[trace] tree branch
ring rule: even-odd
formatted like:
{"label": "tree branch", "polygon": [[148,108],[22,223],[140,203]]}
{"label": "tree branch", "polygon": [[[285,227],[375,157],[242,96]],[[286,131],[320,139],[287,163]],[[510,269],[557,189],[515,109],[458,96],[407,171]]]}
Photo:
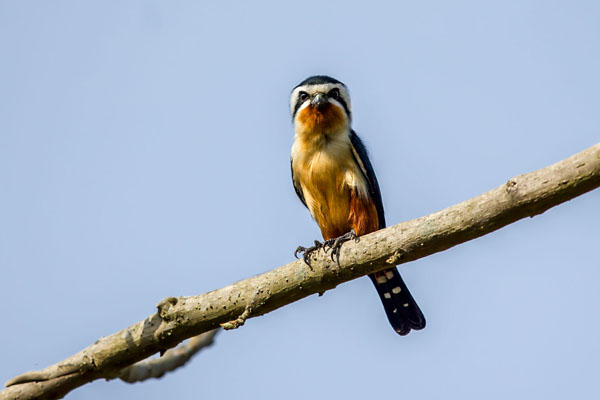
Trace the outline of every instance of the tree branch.
{"label": "tree branch", "polygon": [[311,270],[301,261],[296,261],[268,272],[199,296],[168,298],[159,303],[157,313],[113,335],[103,338],[75,355],[41,371],[25,373],[7,382],[8,388],[0,392],[0,399],[53,399],[62,397],[71,390],[95,379],[116,377],[120,370],[155,353],[175,346],[184,340],[216,328],[221,324],[234,327],[248,318],[259,316],[310,295],[332,289],[342,283],[394,265],[416,260],[484,235],[525,217],[532,217],[560,204],[600,186],[600,143],[580,153],[546,168],[516,177],[499,187],[474,198],[435,213],[390,227],[362,237],[360,242],[343,244],[339,266],[321,252],[314,256]]}
{"label": "tree branch", "polygon": [[152,378],[160,378],[166,373],[174,370],[183,365],[202,349],[213,344],[215,335],[221,330],[216,329],[201,334],[192,338],[187,342],[167,351],[159,358],[148,359],[136,363],[119,371],[118,378],[128,383],[133,383],[143,381]]}

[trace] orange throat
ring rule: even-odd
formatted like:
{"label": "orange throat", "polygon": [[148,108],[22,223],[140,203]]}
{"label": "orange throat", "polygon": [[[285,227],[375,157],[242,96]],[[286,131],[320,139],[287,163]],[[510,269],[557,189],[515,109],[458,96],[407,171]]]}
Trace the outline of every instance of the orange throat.
{"label": "orange throat", "polygon": [[311,105],[301,110],[296,118],[297,126],[300,134],[309,136],[320,135],[326,135],[330,133],[337,132],[347,129],[348,123],[345,113],[338,107],[330,103],[328,104],[320,110]]}

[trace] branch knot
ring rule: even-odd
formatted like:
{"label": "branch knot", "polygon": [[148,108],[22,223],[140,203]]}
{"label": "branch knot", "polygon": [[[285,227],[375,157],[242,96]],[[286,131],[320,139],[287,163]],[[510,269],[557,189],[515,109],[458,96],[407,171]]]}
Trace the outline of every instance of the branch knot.
{"label": "branch knot", "polygon": [[171,307],[176,305],[178,303],[178,299],[174,297],[169,297],[162,300],[162,301],[157,304],[158,313],[161,319],[165,321],[169,321],[173,318],[170,315],[170,311]]}

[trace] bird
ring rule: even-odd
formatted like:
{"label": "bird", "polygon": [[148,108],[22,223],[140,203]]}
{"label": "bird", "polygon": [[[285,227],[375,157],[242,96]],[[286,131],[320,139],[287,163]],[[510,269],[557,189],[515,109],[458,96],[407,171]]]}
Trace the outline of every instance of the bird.
{"label": "bird", "polygon": [[[351,125],[352,120],[351,101],[346,85],[337,79],[324,75],[316,75],[307,78],[294,87],[290,96],[290,111],[293,122],[295,135],[291,153],[291,165],[292,181],[296,194],[319,226],[324,242],[315,240],[315,245],[310,247],[299,246],[294,253],[297,257],[300,252],[309,267],[311,254],[322,249],[326,252],[330,249],[332,260],[335,256],[339,265],[340,246],[345,242],[386,227],[382,197],[377,179],[365,146]],[[395,266],[369,275],[378,293],[389,321],[395,332],[402,336],[425,327],[425,318]]]}

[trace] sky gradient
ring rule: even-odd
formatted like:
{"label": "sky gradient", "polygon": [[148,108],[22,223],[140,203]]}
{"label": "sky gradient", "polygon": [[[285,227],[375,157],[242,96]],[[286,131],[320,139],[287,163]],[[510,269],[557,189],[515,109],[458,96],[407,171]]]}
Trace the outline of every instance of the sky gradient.
{"label": "sky gradient", "polygon": [[[594,1],[318,2],[232,2],[150,1],[98,2],[80,1],[26,2],[0,1],[0,256],[1,279],[0,380],[5,381],[25,371],[44,368],[153,313],[163,297],[200,294],[290,262],[295,248],[319,238],[319,230],[295,195],[290,179],[289,156],[293,135],[287,100],[292,87],[311,74],[329,74],[348,84],[353,102],[353,126],[367,145],[381,187],[388,225],[426,215],[501,185],[510,178],[557,162],[600,141],[600,2]],[[71,392],[67,399],[205,399],[233,395],[251,399],[364,398],[504,399],[508,398],[599,399],[600,345],[599,193],[598,189],[544,213],[452,249],[400,267],[401,272],[428,320],[427,329],[400,338],[389,326],[372,283],[364,277],[250,321],[242,329],[217,335],[216,344],[176,372],[143,384],[97,381]]]}

